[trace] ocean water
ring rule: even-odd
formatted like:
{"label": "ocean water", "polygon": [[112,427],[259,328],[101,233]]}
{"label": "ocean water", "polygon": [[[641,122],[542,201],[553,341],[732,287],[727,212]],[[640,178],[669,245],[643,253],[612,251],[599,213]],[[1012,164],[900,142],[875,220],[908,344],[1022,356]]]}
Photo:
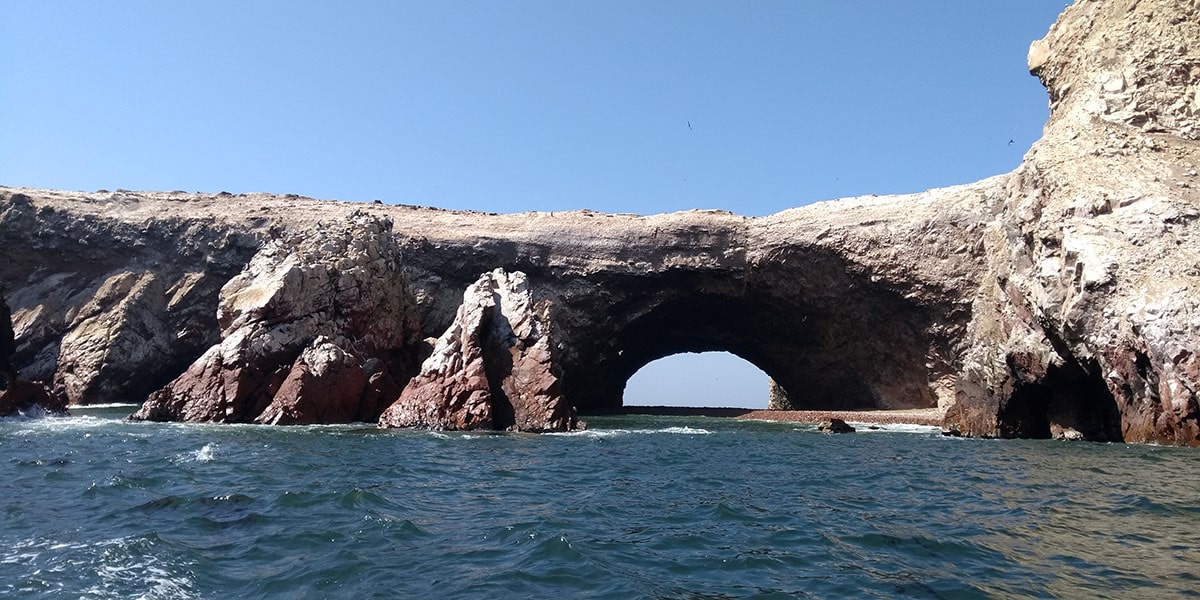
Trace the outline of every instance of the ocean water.
{"label": "ocean water", "polygon": [[9,598],[1085,598],[1200,597],[1200,450],[1088,443],[952,439],[922,427],[897,427],[846,435],[819,434],[812,426],[702,418],[632,417],[592,418],[590,432],[565,435],[473,434],[378,430],[367,426],[264,427],[129,423],[120,420],[129,409],[80,411],[68,418],[0,420],[0,597]]}

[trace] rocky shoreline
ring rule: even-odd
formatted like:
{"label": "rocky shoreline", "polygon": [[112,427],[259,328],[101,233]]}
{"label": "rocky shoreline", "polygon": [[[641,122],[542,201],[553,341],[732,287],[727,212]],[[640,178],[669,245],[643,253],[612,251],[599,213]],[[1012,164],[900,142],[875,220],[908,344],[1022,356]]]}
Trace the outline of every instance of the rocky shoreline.
{"label": "rocky shoreline", "polygon": [[11,361],[21,375],[70,405],[145,401],[135,419],[282,424],[378,421],[382,426],[547,431],[579,428],[578,414],[619,411],[625,382],[648,362],[677,353],[722,350],[742,356],[773,378],[772,409],[835,411],[937,409],[944,430],[957,435],[1200,444],[1200,173],[1200,9],[1193,1],[1078,1],[1029,49],[1028,68],[1048,90],[1051,112],[1043,134],[1013,173],[915,195],[853,198],[818,203],[755,219],[712,210],[637,217],[582,211],[504,215],[307,199],[289,195],[120,191],[74,192],[0,187],[0,281],[7,283],[15,341]]}
{"label": "rocky shoreline", "polygon": [[851,423],[863,423],[877,425],[913,425],[942,427],[944,416],[939,409],[927,409],[925,410],[878,411],[797,411],[775,410],[755,410],[736,416],[741,419],[792,422],[817,423],[839,420]]}
{"label": "rocky shoreline", "polygon": [[915,425],[939,427],[943,424],[944,416],[941,410],[937,409],[835,411],[819,410],[768,410],[726,407],[631,406],[626,406],[618,413],[627,415],[672,416],[693,416],[788,422],[819,423],[837,419],[848,422],[884,425]]}

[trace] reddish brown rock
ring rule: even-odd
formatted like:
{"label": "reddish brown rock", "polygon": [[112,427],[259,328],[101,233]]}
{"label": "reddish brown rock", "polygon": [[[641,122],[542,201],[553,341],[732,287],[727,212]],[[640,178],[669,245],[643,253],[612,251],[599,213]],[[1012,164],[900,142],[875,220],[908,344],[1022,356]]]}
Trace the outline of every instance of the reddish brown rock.
{"label": "reddish brown rock", "polygon": [[279,425],[328,423],[347,423],[355,420],[369,380],[359,361],[325,338],[318,338],[295,362],[286,378],[274,394],[271,404],[254,419],[256,423]]}
{"label": "reddish brown rock", "polygon": [[484,275],[466,290],[454,322],[437,341],[432,355],[423,363],[420,373],[409,382],[398,400],[384,411],[379,422],[383,427],[422,427],[459,430],[488,429],[527,431],[561,431],[577,428],[579,424],[561,392],[549,346],[547,305],[535,306],[523,272],[509,273],[498,269]]}
{"label": "reddish brown rock", "polygon": [[359,402],[359,406],[354,418],[356,422],[375,422],[386,408],[400,396],[402,388],[395,380],[378,359],[368,359],[363,366],[364,372],[369,374],[365,389]]}
{"label": "reddish brown rock", "polygon": [[9,382],[8,387],[0,392],[0,418],[20,414],[66,414],[66,404],[60,397],[53,395],[46,386],[40,383],[18,380]]}
{"label": "reddish brown rock", "polygon": [[131,416],[136,420],[202,422],[248,422],[270,401],[285,375],[290,353],[287,348],[277,343],[277,338],[268,331],[247,329],[236,332],[205,353],[181,375],[164,388],[152,393],[140,409]]}
{"label": "reddish brown rock", "polygon": [[[325,224],[319,232],[268,243],[241,273],[223,286],[217,318],[223,330],[221,342],[208,350],[174,381],[151,395],[133,419],[220,422],[257,422],[278,423],[345,422],[365,418],[374,421],[393,368],[402,371],[417,331],[414,301],[400,270],[400,258],[389,220],[355,212],[342,222]],[[368,381],[361,364],[371,358],[380,376],[370,398],[371,411],[360,406]]]}

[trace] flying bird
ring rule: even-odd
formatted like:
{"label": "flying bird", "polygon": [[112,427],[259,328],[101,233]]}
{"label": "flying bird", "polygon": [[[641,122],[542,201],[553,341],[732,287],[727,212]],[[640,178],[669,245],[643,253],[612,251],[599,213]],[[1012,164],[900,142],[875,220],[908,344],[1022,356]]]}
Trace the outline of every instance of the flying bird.
{"label": "flying bird", "polygon": [[1014,140],[1012,139],[1011,138],[1008,142],[1008,145],[1012,145],[1014,144]]}
{"label": "flying bird", "polygon": [[692,125],[689,119],[687,122],[687,123],[689,130],[692,130]]}

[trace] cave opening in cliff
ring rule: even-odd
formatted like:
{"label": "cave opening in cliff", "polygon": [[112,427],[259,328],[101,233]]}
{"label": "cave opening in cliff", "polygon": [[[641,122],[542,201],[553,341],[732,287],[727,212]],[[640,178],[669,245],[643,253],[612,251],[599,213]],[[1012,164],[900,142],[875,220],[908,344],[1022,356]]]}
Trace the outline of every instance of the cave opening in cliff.
{"label": "cave opening in cliff", "polygon": [[1002,437],[1043,439],[1052,438],[1115,442],[1123,441],[1116,400],[1101,376],[1099,365],[1094,360],[1079,364],[1069,361],[1061,365],[1051,365],[1037,381],[1018,383],[998,413],[997,426]]}
{"label": "cave opening in cliff", "polygon": [[[605,307],[609,317],[583,337],[589,342],[575,346],[574,366],[563,379],[564,392],[581,415],[629,412],[627,407],[661,405],[787,409],[792,410],[863,410],[932,408],[938,404],[930,383],[937,378],[931,370],[923,322],[906,311],[910,305],[886,291],[874,295],[862,293],[833,302],[823,297],[818,305],[805,294],[781,296],[767,289],[757,290],[738,283],[686,274],[660,280],[654,295]],[[709,377],[710,367],[702,363],[711,352],[754,373],[752,380],[722,397],[702,401],[684,386],[697,380],[715,388],[719,374]],[[663,378],[656,392],[642,393],[643,378]],[[819,260],[807,261],[810,276],[819,268]],[[702,361],[694,366],[672,366],[675,362]],[[655,374],[660,368],[669,371],[665,376]]]}
{"label": "cave opening in cliff", "polygon": [[769,378],[761,369],[748,361],[728,352],[685,352],[655,360],[641,368],[626,382],[622,402],[626,412],[662,414],[700,412],[723,413],[714,409],[754,410],[767,408]]}

